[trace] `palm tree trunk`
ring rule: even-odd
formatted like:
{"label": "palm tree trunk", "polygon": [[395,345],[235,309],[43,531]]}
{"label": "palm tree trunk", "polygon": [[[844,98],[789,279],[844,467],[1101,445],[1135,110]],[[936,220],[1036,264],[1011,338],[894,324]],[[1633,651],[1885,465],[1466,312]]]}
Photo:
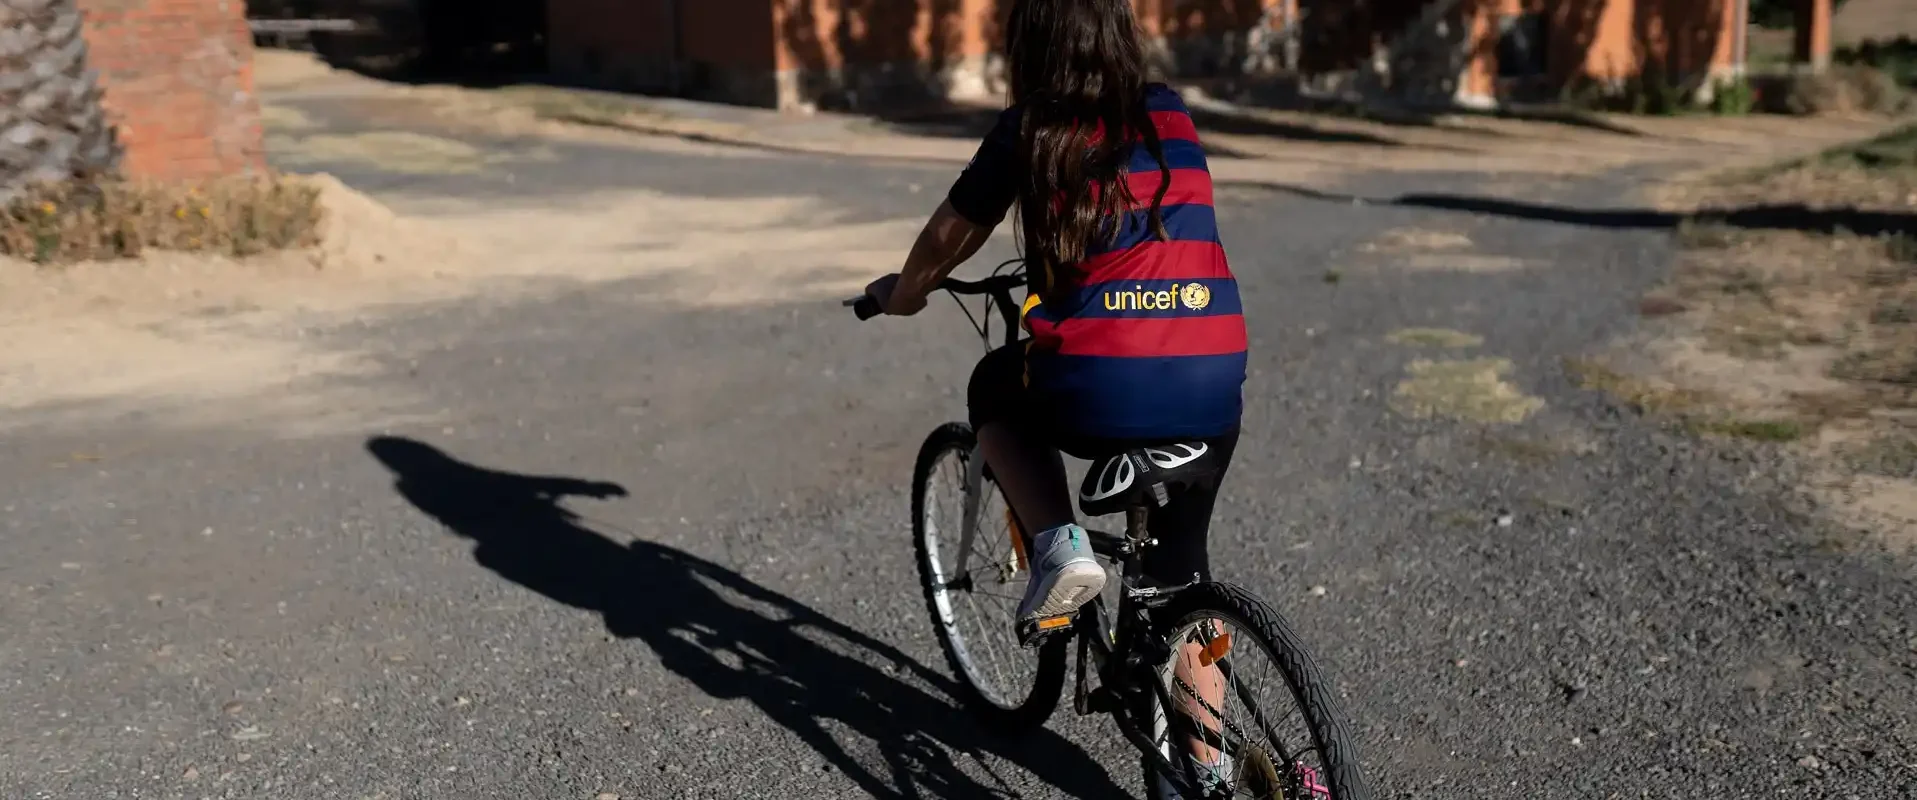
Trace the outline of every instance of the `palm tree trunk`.
{"label": "palm tree trunk", "polygon": [[0,0],[0,202],[11,198],[21,188],[32,183],[99,176],[117,170],[122,150],[107,119],[96,75],[88,67],[81,13],[76,0]]}

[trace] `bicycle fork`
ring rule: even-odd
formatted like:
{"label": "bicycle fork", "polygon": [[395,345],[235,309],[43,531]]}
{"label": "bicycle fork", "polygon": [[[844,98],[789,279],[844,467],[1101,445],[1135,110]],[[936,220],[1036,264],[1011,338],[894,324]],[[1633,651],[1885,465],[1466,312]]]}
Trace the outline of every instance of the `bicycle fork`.
{"label": "bicycle fork", "polygon": [[966,461],[966,472],[962,484],[964,488],[961,519],[959,545],[954,575],[950,583],[969,580],[969,558],[972,551],[972,543],[978,529],[978,512],[980,507],[985,465],[981,446],[974,444]]}

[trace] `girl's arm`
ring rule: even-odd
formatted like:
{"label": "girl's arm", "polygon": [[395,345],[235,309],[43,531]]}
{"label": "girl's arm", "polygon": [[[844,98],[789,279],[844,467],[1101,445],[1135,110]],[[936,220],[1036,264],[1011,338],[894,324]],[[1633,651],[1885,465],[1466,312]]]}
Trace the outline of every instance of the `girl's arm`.
{"label": "girl's arm", "polygon": [[868,287],[868,293],[879,299],[886,314],[905,316],[915,314],[926,306],[928,296],[954,269],[977,253],[990,237],[993,228],[971,222],[954,210],[948,199],[941,204],[924,226],[910,252],[900,273],[882,278]]}
{"label": "girl's arm", "polygon": [[958,266],[979,251],[1016,202],[1018,170],[1016,156],[1021,112],[1015,107],[1002,112],[993,129],[953,185],[947,197],[925,225],[899,274],[887,276],[868,286],[868,294],[878,299],[888,315],[912,315],[925,308],[927,296]]}

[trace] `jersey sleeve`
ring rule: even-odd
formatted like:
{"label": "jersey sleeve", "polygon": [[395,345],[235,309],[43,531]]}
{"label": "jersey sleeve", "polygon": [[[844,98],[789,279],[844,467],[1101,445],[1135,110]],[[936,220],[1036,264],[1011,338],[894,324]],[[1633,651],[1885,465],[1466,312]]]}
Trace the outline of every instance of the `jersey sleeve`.
{"label": "jersey sleeve", "polygon": [[993,128],[980,145],[973,158],[952,186],[948,198],[953,210],[967,220],[982,227],[994,227],[1002,221],[1016,200],[1018,184],[1017,144],[1022,111],[1016,106],[1001,113]]}

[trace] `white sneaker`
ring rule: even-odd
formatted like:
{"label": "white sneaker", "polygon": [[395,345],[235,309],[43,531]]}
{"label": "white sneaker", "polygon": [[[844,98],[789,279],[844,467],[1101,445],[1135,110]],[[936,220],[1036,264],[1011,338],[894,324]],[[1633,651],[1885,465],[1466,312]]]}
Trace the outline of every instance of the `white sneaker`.
{"label": "white sneaker", "polygon": [[1018,612],[1019,621],[1068,615],[1098,596],[1108,576],[1091,549],[1085,530],[1075,523],[1039,533],[1035,538],[1030,560],[1033,574]]}

